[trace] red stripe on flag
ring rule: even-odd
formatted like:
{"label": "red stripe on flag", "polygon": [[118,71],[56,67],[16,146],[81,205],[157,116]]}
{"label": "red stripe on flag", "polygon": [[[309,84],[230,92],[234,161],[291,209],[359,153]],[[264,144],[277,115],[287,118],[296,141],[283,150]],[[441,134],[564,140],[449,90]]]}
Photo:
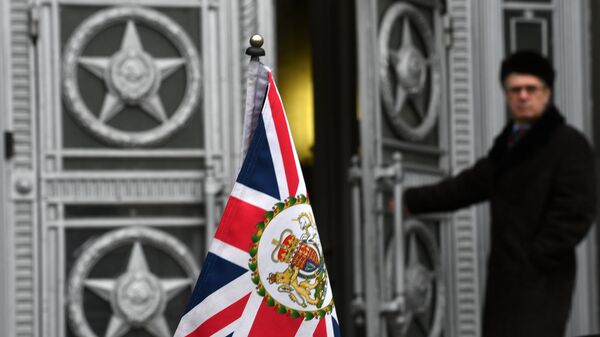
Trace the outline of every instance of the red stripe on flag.
{"label": "red stripe on flag", "polygon": [[265,210],[247,203],[234,197],[230,197],[226,206],[220,223],[215,234],[215,238],[244,251],[248,251],[252,245],[252,235],[256,233],[256,225],[264,219]]}
{"label": "red stripe on flag", "polygon": [[278,94],[273,80],[272,73],[269,73],[269,83],[268,97],[272,115],[278,139],[288,186],[289,196],[294,196],[298,188],[299,180],[293,149],[290,132],[288,126],[281,100]]}
{"label": "red stripe on flag", "polygon": [[303,321],[300,317],[295,319],[286,314],[281,314],[273,307],[267,306],[265,300],[263,300],[255,318],[254,322],[250,331],[247,337],[294,337]]}
{"label": "red stripe on flag", "polygon": [[327,331],[325,319],[327,318],[321,318],[313,334],[313,337],[327,337]]}
{"label": "red stripe on flag", "polygon": [[251,294],[249,294],[244,297],[212,317],[199,326],[190,334],[186,337],[208,337],[222,329],[241,317],[244,309],[249,299]]}

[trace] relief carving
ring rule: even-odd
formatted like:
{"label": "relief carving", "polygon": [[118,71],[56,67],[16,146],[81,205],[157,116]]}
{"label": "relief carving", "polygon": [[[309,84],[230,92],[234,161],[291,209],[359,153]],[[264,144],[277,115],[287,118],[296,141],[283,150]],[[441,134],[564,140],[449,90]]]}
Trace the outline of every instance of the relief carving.
{"label": "relief carving", "polygon": [[[406,243],[404,273],[404,292],[399,311],[389,313],[387,318],[390,331],[399,336],[407,336],[411,328],[419,330],[428,337],[436,337],[442,334],[444,309],[446,301],[446,294],[441,265],[440,252],[433,233],[423,222],[413,219],[407,219],[404,224],[404,243]],[[386,270],[390,281],[399,275],[394,275],[393,249],[390,245],[387,250],[386,259]]]}
{"label": "relief carving", "polygon": [[[194,112],[200,100],[200,60],[194,44],[182,27],[166,15],[152,9],[139,7],[116,7],[100,11],[87,19],[78,27],[69,40],[65,48],[63,70],[65,103],[77,121],[89,132],[106,143],[121,146],[141,146],[159,143],[182,128]],[[109,57],[83,55],[83,51],[93,38],[109,27],[124,22],[126,26],[119,50]],[[104,82],[107,89],[100,112],[92,112],[83,99],[77,76],[80,66],[86,69]],[[165,110],[159,91],[164,80],[181,67],[185,68],[186,78],[186,88],[184,96],[177,109],[170,116]],[[150,27],[166,37],[176,48],[181,57],[169,58],[158,58],[151,55],[145,50],[137,28],[140,23]],[[144,131],[126,131],[107,124],[111,119],[124,110],[128,106],[138,106],[157,122],[157,126]]]}
{"label": "relief carving", "polygon": [[[436,53],[432,29],[420,10],[410,4],[402,3],[395,3],[384,13],[379,34],[380,60],[380,93],[384,110],[395,132],[408,140],[417,141],[421,140],[427,136],[434,126],[437,119],[441,90],[441,79],[440,60]],[[400,46],[394,44],[393,34],[400,24],[402,29]],[[413,32],[419,33],[422,41],[415,41]]]}
{"label": "relief carving", "polygon": [[[104,335],[106,337],[121,337],[133,328],[143,329],[157,337],[170,337],[172,333],[164,314],[167,303],[176,295],[187,288],[192,289],[198,274],[196,263],[186,246],[168,233],[148,228],[124,228],[107,233],[92,242],[77,259],[71,271],[68,284],[68,318],[73,332],[80,337],[97,337],[87,319],[84,304],[84,289],[88,289],[109,303],[112,309],[112,314]],[[113,250],[123,246],[132,246],[126,269],[123,273],[113,278],[90,278],[89,275],[98,262]],[[150,245],[167,253],[186,272],[186,277],[174,278],[162,278],[152,273],[142,245]]]}

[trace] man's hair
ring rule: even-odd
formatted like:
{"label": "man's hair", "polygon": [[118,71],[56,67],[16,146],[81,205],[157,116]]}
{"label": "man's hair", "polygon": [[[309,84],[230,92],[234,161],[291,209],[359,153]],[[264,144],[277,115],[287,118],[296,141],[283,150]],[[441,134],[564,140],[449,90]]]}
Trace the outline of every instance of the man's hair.
{"label": "man's hair", "polygon": [[548,59],[537,52],[528,50],[526,51],[518,51],[505,58],[502,63],[500,73],[500,81],[503,86],[506,77],[513,73],[534,75],[542,80],[549,88],[553,88],[555,76],[555,71],[551,63]]}

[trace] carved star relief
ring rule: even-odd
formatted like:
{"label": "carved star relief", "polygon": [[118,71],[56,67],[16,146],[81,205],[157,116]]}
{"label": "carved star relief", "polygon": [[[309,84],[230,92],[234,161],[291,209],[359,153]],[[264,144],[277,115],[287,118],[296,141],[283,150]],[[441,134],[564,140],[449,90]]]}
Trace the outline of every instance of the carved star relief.
{"label": "carved star relief", "polygon": [[101,122],[105,123],[109,121],[124,109],[125,105],[138,105],[150,116],[160,123],[165,123],[168,119],[159,94],[161,82],[186,62],[183,58],[154,58],[144,50],[135,23],[129,19],[119,50],[110,57],[79,57],[79,63],[97,77],[105,81],[108,89],[104,98],[99,118]]}
{"label": "carved star relief", "polygon": [[402,41],[400,48],[396,50],[391,50],[389,56],[391,61],[394,66],[393,69],[396,77],[400,80],[401,84],[397,86],[395,103],[394,107],[395,111],[400,111],[408,99],[412,100],[415,107],[415,112],[421,120],[425,118],[426,112],[426,106],[425,97],[423,91],[424,81],[428,66],[431,62],[423,56],[417,48],[412,36],[411,26],[408,18],[403,18]]}
{"label": "carved star relief", "polygon": [[144,253],[140,243],[135,241],[125,273],[115,279],[87,279],[84,283],[87,288],[105,300],[111,303],[113,313],[104,336],[109,337],[120,337],[124,335],[132,328],[143,328],[156,337],[170,337],[171,333],[164,314],[165,307],[169,300],[191,284],[189,279],[161,279],[151,273]]}

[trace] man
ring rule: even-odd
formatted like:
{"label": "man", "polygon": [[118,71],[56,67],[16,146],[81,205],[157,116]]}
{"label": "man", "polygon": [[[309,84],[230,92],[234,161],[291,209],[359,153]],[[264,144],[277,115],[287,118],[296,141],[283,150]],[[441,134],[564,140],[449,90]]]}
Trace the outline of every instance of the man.
{"label": "man", "polygon": [[563,337],[570,309],[576,269],[575,248],[587,232],[595,217],[596,192],[594,160],[591,147],[582,134],[566,124],[564,118],[551,101],[554,78],[553,67],[546,58],[534,52],[516,52],[504,60],[501,67],[500,78],[512,119],[496,139],[488,155],[454,177],[433,185],[409,189],[405,193],[406,210],[412,214],[436,211],[450,211],[488,200],[491,208],[491,250],[488,260],[488,273],[483,322],[483,336],[526,336]]}

